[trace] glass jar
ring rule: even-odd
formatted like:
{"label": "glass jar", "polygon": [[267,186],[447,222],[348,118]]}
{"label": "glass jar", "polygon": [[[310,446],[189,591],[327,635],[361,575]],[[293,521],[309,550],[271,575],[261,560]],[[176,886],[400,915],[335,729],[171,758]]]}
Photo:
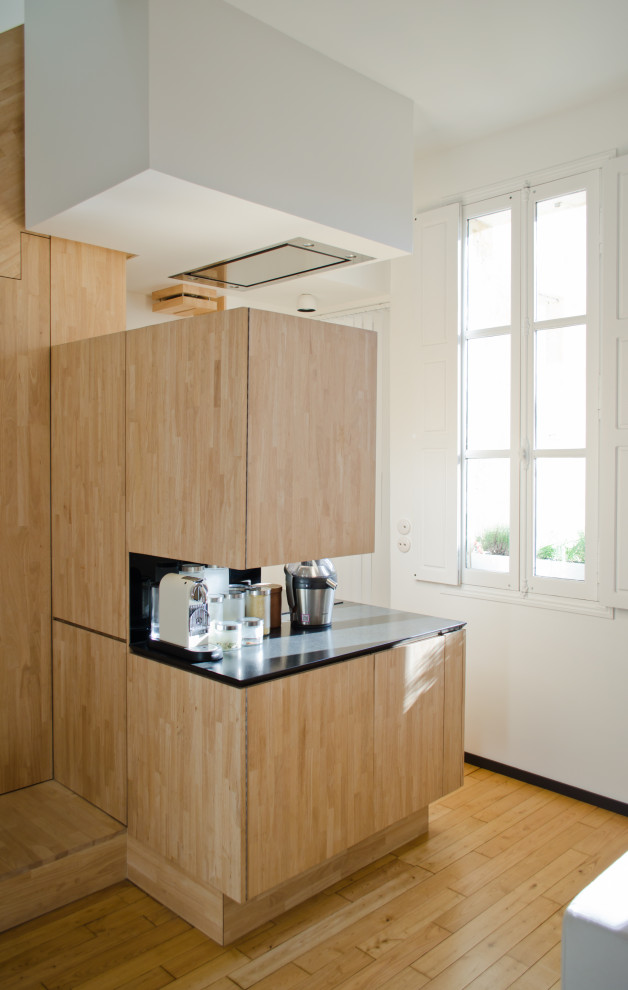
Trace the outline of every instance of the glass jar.
{"label": "glass jar", "polygon": [[229,581],[229,568],[216,565],[208,565],[203,568],[203,576],[208,588],[208,591],[213,594],[226,594],[228,589]]}
{"label": "glass jar", "polygon": [[207,594],[207,608],[210,622],[224,619],[224,594]]}
{"label": "glass jar", "polygon": [[240,648],[242,644],[242,623],[238,621],[224,620],[218,620],[212,623],[210,637],[213,644],[222,647],[223,651],[235,650]]}
{"label": "glass jar", "polygon": [[264,625],[264,637],[270,633],[270,621],[271,591],[269,586],[256,585],[247,590],[246,597],[246,616],[256,617],[263,619]]}
{"label": "glass jar", "polygon": [[240,589],[230,586],[228,593],[225,595],[223,607],[223,618],[226,620],[242,620],[245,616],[245,599],[246,593],[244,589]]}
{"label": "glass jar", "polygon": [[252,616],[247,616],[242,621],[242,646],[256,646],[261,644],[264,636],[264,619]]}

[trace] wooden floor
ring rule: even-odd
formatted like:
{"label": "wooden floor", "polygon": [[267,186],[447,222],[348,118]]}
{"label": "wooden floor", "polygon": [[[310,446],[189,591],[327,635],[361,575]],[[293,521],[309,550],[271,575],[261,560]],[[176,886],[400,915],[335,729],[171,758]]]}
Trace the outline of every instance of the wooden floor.
{"label": "wooden floor", "polygon": [[362,870],[228,948],[220,947],[126,881],[0,935],[0,990],[65,990],[160,990],[230,990],[253,987],[257,990],[324,990],[331,987],[346,990],[405,990],[427,987],[431,990],[502,990],[543,990],[560,987],[560,935],[563,908],[579,891],[628,848],[628,819],[481,769],[466,767],[465,786],[431,808],[430,834]]}

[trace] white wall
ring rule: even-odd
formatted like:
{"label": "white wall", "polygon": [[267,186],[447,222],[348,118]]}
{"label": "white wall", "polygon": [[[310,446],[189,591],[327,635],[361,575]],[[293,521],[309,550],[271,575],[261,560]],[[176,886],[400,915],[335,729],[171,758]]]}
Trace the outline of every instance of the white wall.
{"label": "white wall", "polygon": [[[26,156],[26,219],[32,229],[110,189],[130,182],[143,197],[149,193],[153,173],[229,196],[324,226],[402,251],[411,250],[413,101],[317,52],[219,0],[136,0],[132,3],[108,0],[26,0],[25,34]],[[104,236],[112,217],[106,217],[90,242],[113,246]],[[312,236],[307,230],[297,229],[288,236]],[[165,207],[157,200],[153,209],[158,213]]]}
{"label": "white wall", "polygon": [[91,0],[54,0],[25,0],[25,144],[26,226],[32,228],[35,224],[122,181],[148,167],[148,9],[146,1],[120,4]]}
{"label": "white wall", "polygon": [[415,213],[459,199],[462,194],[516,177],[613,149],[622,154],[628,152],[628,86],[599,100],[561,114],[554,114],[515,128],[500,132],[490,137],[452,149],[447,152],[415,161],[414,191]]}
{"label": "white wall", "polygon": [[[412,554],[400,554],[391,540],[391,605],[395,607],[468,621],[466,721],[465,747],[468,752],[628,803],[628,721],[625,708],[628,697],[628,612],[616,610],[614,619],[465,597],[443,586],[418,582],[414,579]],[[624,152],[628,146],[628,89],[593,104],[521,127],[417,163],[414,199],[419,209],[455,201],[462,193],[611,148]],[[414,518],[413,484],[414,428],[417,404],[415,369],[418,356],[411,301],[412,258],[392,261],[390,368],[391,372],[391,535],[399,517]]]}
{"label": "white wall", "polygon": [[219,0],[186,0],[173,5],[171,0],[150,0],[151,118],[150,167],[195,183],[406,250],[412,247],[408,221],[412,192],[413,102]]}

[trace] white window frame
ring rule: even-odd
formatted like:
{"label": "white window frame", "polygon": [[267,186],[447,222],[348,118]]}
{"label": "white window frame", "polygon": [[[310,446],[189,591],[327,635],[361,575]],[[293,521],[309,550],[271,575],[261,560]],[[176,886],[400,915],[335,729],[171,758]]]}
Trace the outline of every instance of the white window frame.
{"label": "white window frame", "polygon": [[[467,220],[510,207],[512,224],[511,324],[507,327],[466,333],[462,327],[461,393],[462,424],[461,519],[461,576],[463,588],[479,591],[484,588],[543,601],[553,598],[598,601],[598,575],[597,558],[598,524],[599,335],[600,169],[520,187],[502,196],[477,200],[465,206],[463,211],[462,250],[463,300],[466,300],[466,242]],[[534,347],[536,329],[574,325],[585,322],[587,329],[586,490],[586,564],[584,581],[534,576],[534,464],[539,457],[575,455],[574,451],[534,452]],[[496,573],[466,566],[466,466],[469,459],[492,453],[473,450],[469,457],[466,448],[466,340],[508,332],[511,339],[511,449],[502,456],[510,457],[510,564],[508,573]],[[567,320],[534,321],[533,239],[536,202],[586,189],[587,198],[587,313]]]}
{"label": "white window frame", "polygon": [[510,541],[510,564],[508,573],[496,573],[466,566],[466,506],[467,464],[468,460],[492,455],[490,451],[474,450],[469,457],[466,447],[466,408],[467,354],[466,341],[479,338],[507,334],[511,340],[511,403],[510,450],[492,456],[510,458],[510,529],[513,534],[512,521],[519,518],[519,472],[517,460],[512,454],[519,446],[520,325],[519,320],[520,303],[521,227],[520,219],[521,205],[521,194],[517,191],[509,194],[472,204],[463,211],[462,261],[463,305],[467,297],[467,222],[478,217],[511,209],[511,323],[507,326],[465,333],[463,327],[461,352],[462,396],[462,461],[461,530],[462,534],[461,553],[461,576],[463,584],[513,590],[518,590],[519,555],[518,538]]}

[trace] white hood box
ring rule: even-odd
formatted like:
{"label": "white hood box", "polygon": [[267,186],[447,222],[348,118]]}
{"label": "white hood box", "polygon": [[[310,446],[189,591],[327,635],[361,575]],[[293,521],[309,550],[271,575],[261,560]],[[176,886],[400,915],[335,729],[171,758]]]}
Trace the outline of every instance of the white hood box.
{"label": "white hood box", "polygon": [[157,258],[159,279],[205,265],[209,259],[228,258],[300,236],[381,261],[412,251],[413,102],[280,33],[220,0],[134,0],[120,4],[119,0],[25,0],[26,139],[26,217],[28,229],[128,252],[139,257],[129,262],[129,289],[154,289],[155,265],[150,286],[141,285],[142,257]]}

